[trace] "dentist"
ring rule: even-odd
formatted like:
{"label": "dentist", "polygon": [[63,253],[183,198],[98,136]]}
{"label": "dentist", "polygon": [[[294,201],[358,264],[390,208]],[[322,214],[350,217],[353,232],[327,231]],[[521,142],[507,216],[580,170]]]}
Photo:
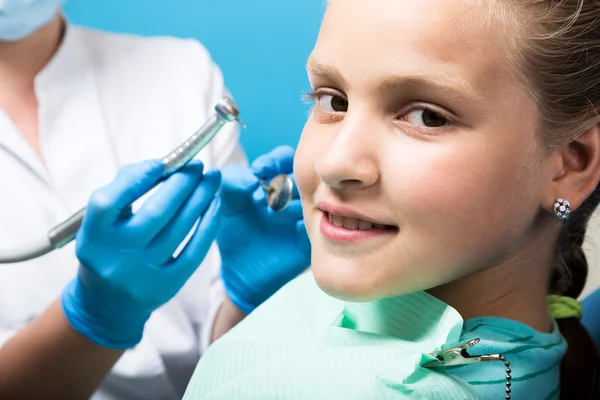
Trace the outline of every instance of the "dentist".
{"label": "dentist", "polygon": [[[76,242],[41,258],[0,268],[0,398],[121,399],[180,399],[199,358],[211,343],[307,266],[307,245],[300,207],[292,204],[283,215],[269,213],[258,181],[291,171],[292,150],[283,147],[255,161],[247,188],[256,192],[253,203],[235,204],[236,192],[228,189],[227,174],[239,174],[234,167],[248,164],[239,143],[237,127],[230,123],[198,156],[198,160],[167,180],[135,213],[129,205],[155,184],[162,166],[155,160],[176,146],[205,121],[216,102],[227,93],[221,73],[199,42],[169,38],[146,38],[106,33],[70,25],[61,15],[62,0],[7,0],[0,3],[0,164],[3,193],[0,197],[0,246],[17,246],[38,236],[87,203],[88,210]],[[275,248],[272,257],[263,257],[266,248]],[[223,183],[219,171],[225,167]]]}

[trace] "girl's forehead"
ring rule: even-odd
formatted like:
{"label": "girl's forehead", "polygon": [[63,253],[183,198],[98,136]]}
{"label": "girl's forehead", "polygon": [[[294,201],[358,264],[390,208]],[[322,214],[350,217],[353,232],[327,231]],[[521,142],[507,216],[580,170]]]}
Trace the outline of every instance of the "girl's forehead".
{"label": "girl's forehead", "polygon": [[363,0],[332,0],[323,21],[322,28],[309,64],[325,65],[336,70],[346,79],[348,84],[381,84],[381,80],[393,80],[394,75],[427,76],[433,81],[460,88],[474,97],[486,91],[495,90],[493,86],[515,80],[516,75],[507,56],[503,29],[499,21],[493,24],[485,14],[489,12],[488,8],[475,5],[480,3],[472,0],[375,0],[367,2]]}

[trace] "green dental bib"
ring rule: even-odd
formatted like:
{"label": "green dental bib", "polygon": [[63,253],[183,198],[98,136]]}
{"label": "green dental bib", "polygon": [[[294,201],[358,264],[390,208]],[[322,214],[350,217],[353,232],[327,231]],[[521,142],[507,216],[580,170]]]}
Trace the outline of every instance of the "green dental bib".
{"label": "green dental bib", "polygon": [[457,344],[460,339],[463,322],[461,316],[452,308],[424,292],[366,303],[348,303],[332,298],[320,290],[309,271],[286,286],[226,335],[210,347],[199,363],[186,392],[183,400],[210,399],[299,399],[445,399],[468,400],[481,398],[474,388],[452,375],[419,367],[423,362],[433,359],[427,354],[441,348]]}

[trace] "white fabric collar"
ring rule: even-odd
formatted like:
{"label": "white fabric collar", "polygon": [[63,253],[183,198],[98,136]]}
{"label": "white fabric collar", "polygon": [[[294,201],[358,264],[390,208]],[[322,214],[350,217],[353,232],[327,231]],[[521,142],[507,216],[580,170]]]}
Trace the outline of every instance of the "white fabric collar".
{"label": "white fabric collar", "polygon": [[62,42],[54,55],[46,66],[39,72],[34,81],[34,85],[40,106],[58,96],[63,97],[68,96],[71,91],[75,91],[79,87],[78,82],[83,79],[89,79],[92,67],[88,51],[81,39],[78,28],[65,21],[65,30]]}

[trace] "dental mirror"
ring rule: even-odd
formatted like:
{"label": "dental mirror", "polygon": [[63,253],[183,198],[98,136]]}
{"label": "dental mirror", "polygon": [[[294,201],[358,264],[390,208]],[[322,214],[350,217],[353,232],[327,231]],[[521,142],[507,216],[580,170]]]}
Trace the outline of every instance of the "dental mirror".
{"label": "dental mirror", "polygon": [[261,182],[262,186],[267,193],[267,202],[269,206],[273,211],[278,212],[283,210],[288,206],[292,199],[293,193],[293,183],[291,178],[286,174],[280,174],[273,178],[270,183],[263,181]]}

